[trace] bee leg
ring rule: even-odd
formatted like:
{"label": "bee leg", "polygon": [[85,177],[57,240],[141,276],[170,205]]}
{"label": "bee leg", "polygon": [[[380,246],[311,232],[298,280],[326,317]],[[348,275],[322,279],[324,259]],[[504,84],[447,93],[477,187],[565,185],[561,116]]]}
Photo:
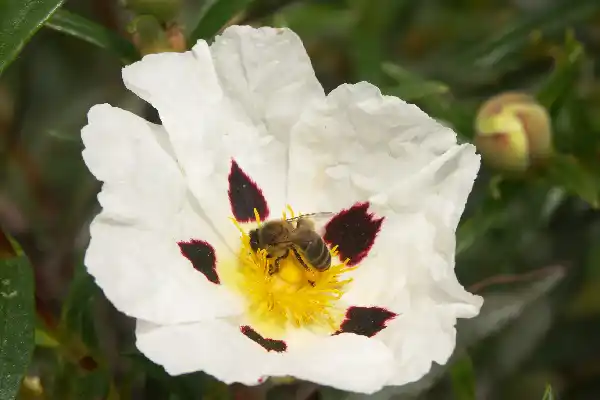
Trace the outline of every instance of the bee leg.
{"label": "bee leg", "polygon": [[269,275],[272,275],[279,271],[281,261],[286,258],[289,254],[289,250],[287,250],[284,255],[277,257],[274,261],[269,267]]}
{"label": "bee leg", "polygon": [[292,247],[292,252],[293,250],[294,255],[298,261],[306,270],[310,271],[310,267],[306,264],[302,257],[299,253],[297,249],[294,247]]}

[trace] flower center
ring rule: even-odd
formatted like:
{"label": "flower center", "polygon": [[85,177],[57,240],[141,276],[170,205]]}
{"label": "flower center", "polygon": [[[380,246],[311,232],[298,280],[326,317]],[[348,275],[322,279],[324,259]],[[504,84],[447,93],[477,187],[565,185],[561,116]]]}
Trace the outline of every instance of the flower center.
{"label": "flower center", "polygon": [[[252,250],[249,232],[245,231],[235,222],[241,233],[241,244],[238,256],[238,261],[236,286],[247,299],[247,312],[254,327],[273,338],[284,333],[287,327],[305,327],[332,333],[338,330],[344,318],[344,309],[337,304],[351,279],[343,277],[343,274],[355,268],[347,266],[347,262],[334,262],[338,260],[336,248],[329,250],[332,257],[332,265],[324,271],[316,270],[299,251],[290,251],[285,258],[280,258],[275,266],[277,258],[272,257],[266,249]],[[261,229],[262,222],[256,212],[257,229]],[[282,221],[289,219],[284,211]],[[302,261],[298,260],[298,256],[302,257]],[[290,207],[292,218],[294,214]]]}

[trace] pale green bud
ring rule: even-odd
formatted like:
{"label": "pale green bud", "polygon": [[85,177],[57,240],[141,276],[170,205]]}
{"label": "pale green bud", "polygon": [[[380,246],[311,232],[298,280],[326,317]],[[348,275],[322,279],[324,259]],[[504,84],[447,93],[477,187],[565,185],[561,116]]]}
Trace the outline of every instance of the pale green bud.
{"label": "pale green bud", "polygon": [[165,29],[161,23],[154,17],[149,15],[142,15],[134,19],[130,24],[128,29],[132,35],[133,41],[142,56],[153,53],[170,52],[182,52],[186,50],[186,46],[185,39],[181,30],[178,25],[174,24]]}
{"label": "pale green bud", "polygon": [[485,162],[493,168],[511,172],[522,172],[532,166],[541,164],[552,155],[552,143],[551,122],[547,111],[531,95],[515,92],[509,92],[493,97],[481,105],[475,122],[476,132],[475,143]]}

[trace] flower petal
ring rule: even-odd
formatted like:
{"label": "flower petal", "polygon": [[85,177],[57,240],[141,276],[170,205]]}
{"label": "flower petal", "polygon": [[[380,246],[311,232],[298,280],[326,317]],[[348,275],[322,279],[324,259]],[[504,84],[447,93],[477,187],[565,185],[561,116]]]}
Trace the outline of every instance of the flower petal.
{"label": "flower petal", "polygon": [[393,352],[395,359],[394,372],[387,384],[392,385],[402,385],[416,381],[428,373],[433,361],[441,365],[446,363],[454,350],[456,338],[456,331],[454,327],[455,319],[446,315],[438,310],[432,309],[423,309],[405,315],[399,316],[389,323],[387,328],[379,334],[378,338],[384,342]]}
{"label": "flower petal", "polygon": [[381,306],[400,314],[410,310],[416,303],[429,300],[436,304],[449,306],[456,318],[477,315],[482,299],[466,292],[458,282],[454,273],[454,232],[479,167],[479,158],[471,145],[457,145],[454,131],[439,124],[416,107],[394,97],[382,96],[376,87],[364,82],[354,85],[343,85],[331,92],[323,103],[314,104],[304,113],[292,132],[290,152],[290,172],[287,191],[295,207],[304,212],[333,211],[348,209],[358,202],[369,202],[369,212],[384,218],[374,243],[355,271],[350,273],[354,280],[342,300],[350,306]]}
{"label": "flower petal", "polygon": [[122,226],[100,214],[90,226],[91,240],[85,258],[85,264],[110,301],[121,311],[128,315],[163,324],[197,321],[218,316],[237,315],[242,311],[241,300],[225,287],[209,281],[210,276],[201,271],[196,270],[193,265],[182,253],[178,243],[189,237],[204,237],[216,248],[216,256],[234,257],[212,232],[212,239],[206,229],[207,225],[191,212],[187,211],[180,214],[175,218],[198,222],[198,227],[193,228],[196,233],[189,235],[184,232],[183,221],[174,221],[174,226],[163,232],[152,232],[136,226]]}
{"label": "flower petal", "polygon": [[136,328],[136,344],[139,350],[155,363],[162,365],[169,374],[178,375],[202,370],[227,384],[238,382],[248,385],[255,385],[261,382],[269,367],[268,362],[268,353],[258,344],[241,333],[240,328],[218,319],[196,323],[161,326],[138,320]]}
{"label": "flower petal", "polygon": [[199,41],[189,53],[167,53],[146,56],[143,60],[123,69],[125,85],[156,108],[167,131],[178,161],[183,168],[190,188],[199,201],[206,216],[233,248],[238,232],[227,220],[232,213],[228,196],[228,182],[233,160],[246,175],[256,183],[263,193],[271,209],[282,211],[286,203],[285,194],[287,171],[287,129],[295,123],[305,102],[322,95],[299,39],[290,31],[273,29],[229,28],[210,50],[205,41]]}
{"label": "flower petal", "polygon": [[320,336],[305,332],[297,332],[287,340],[288,351],[282,355],[281,366],[271,374],[277,376],[290,376],[343,390],[365,393],[375,393],[392,378],[394,363],[392,352],[379,340],[353,334],[345,333],[333,336]]}
{"label": "flower petal", "polygon": [[299,37],[289,29],[265,27],[257,29],[247,26],[233,26],[226,29],[215,41],[211,48],[216,69],[223,87],[228,97],[237,101],[257,126],[263,125],[279,140],[287,144],[290,131],[304,109],[311,103],[324,98],[324,92],[314,73],[310,60]]}
{"label": "flower petal", "polygon": [[406,209],[421,211],[425,200],[431,203],[436,199],[437,211],[449,225],[456,226],[480,163],[472,145],[457,145],[455,133],[429,117],[417,107],[392,96],[383,96],[375,86],[362,82],[355,85],[343,85],[332,91],[323,102],[314,103],[303,115],[291,133],[290,170],[288,185],[289,199],[303,212],[344,210],[359,201],[369,201],[382,216]]}
{"label": "flower petal", "polygon": [[164,130],[128,112],[104,104],[90,109],[88,125],[81,131],[85,147],[83,156],[91,171],[104,183],[99,199],[103,209],[90,226],[91,240],[85,259],[86,266],[115,307],[129,315],[160,323],[195,321],[215,316],[238,314],[241,310],[238,299],[225,289],[209,281],[204,271],[198,272],[189,260],[182,255],[178,242],[196,239],[210,243],[218,256],[233,256],[210,227],[194,210],[181,173],[171,154]]}
{"label": "flower petal", "polygon": [[88,113],[88,124],[82,130],[82,137],[85,148],[82,154],[87,166],[97,179],[104,183],[98,199],[103,208],[103,215],[124,224],[136,224],[146,227],[160,228],[170,223],[170,219],[178,210],[186,191],[185,182],[175,162],[163,144],[168,144],[166,133],[160,126],[152,124],[131,113],[105,104],[93,106]]}

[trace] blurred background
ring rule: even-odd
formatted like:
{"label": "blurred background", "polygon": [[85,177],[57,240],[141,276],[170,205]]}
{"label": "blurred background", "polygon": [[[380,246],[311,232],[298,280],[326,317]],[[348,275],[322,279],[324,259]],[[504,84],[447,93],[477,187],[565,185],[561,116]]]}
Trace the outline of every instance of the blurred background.
{"label": "blurred background", "polygon": [[[31,263],[12,270],[19,287],[19,309],[13,309],[0,299],[0,342],[21,337],[9,358],[14,369],[0,369],[0,399],[11,399],[17,391],[20,399],[363,399],[560,399],[577,400],[600,399],[600,141],[600,1],[596,0],[211,0],[68,0],[53,16],[51,10],[62,1],[32,0],[0,0],[0,111],[0,228],[20,246]],[[231,23],[290,27],[302,37],[318,76],[327,91],[344,82],[370,81],[386,93],[414,103],[457,131],[460,141],[476,143],[485,162],[457,233],[457,275],[468,289],[486,296],[481,316],[458,324],[457,350],[446,366],[435,366],[423,380],[400,388],[388,388],[370,398],[301,382],[270,381],[258,388],[228,387],[201,373],[173,378],[139,354],[133,344],[133,323],[113,309],[82,266],[90,221],[99,210],[96,196],[101,186],[82,163],[80,131],[92,104],[108,102],[158,122],[155,112],[123,87],[120,68],[144,54],[161,51],[181,51],[200,38],[210,39],[222,28]],[[19,44],[41,27],[17,56]],[[0,239],[0,257],[11,249]]]}

